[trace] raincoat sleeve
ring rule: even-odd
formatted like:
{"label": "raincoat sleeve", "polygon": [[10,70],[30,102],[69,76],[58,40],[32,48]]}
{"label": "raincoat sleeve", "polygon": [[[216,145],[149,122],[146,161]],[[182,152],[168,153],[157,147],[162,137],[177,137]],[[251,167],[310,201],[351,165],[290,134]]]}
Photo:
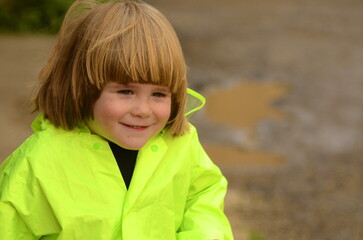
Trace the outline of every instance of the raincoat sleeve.
{"label": "raincoat sleeve", "polygon": [[227,188],[227,181],[219,169],[210,159],[200,144],[197,138],[194,143],[196,147],[196,163],[192,168],[191,181],[182,224],[177,235],[178,240],[194,239],[195,240],[212,240],[216,239],[223,240],[232,240],[233,238],[231,228],[229,222],[224,213],[224,199]]}
{"label": "raincoat sleeve", "polygon": [[39,239],[42,235],[44,227],[48,229],[54,229],[58,227],[53,225],[54,216],[48,216],[53,214],[48,204],[39,184],[39,183],[33,174],[34,169],[28,161],[26,157],[22,156],[21,151],[18,150],[6,160],[0,167],[0,240],[30,240]]}

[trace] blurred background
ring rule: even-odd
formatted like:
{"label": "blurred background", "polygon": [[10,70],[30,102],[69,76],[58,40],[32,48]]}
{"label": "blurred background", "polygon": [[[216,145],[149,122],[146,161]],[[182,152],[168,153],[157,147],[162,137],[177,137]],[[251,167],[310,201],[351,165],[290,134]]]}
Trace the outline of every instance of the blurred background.
{"label": "blurred background", "polygon": [[[229,189],[225,206],[237,240],[279,240],[283,239],[302,240],[363,240],[363,144],[362,128],[363,124],[363,2],[359,0],[207,0],[191,1],[146,0],[166,15],[174,26],[180,38],[189,69],[190,87],[206,95],[208,103],[204,110],[195,115],[191,120],[199,129],[201,141],[213,160],[219,165],[229,181]],[[38,73],[46,59],[65,11],[72,1],[62,0],[0,0],[0,156],[0,163],[22,142],[31,134],[30,125],[35,115],[28,112],[29,98]]]}

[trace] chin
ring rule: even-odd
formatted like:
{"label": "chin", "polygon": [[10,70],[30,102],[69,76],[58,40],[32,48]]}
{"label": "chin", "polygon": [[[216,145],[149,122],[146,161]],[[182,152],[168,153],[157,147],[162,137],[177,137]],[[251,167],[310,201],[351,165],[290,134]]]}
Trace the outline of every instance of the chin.
{"label": "chin", "polygon": [[122,144],[117,142],[115,143],[123,148],[130,150],[138,150],[142,148],[146,143],[140,144]]}

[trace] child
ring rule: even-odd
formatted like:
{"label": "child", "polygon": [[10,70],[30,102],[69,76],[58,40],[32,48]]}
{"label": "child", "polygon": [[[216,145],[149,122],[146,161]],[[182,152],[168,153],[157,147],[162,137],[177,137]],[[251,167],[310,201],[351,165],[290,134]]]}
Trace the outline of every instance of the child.
{"label": "child", "polygon": [[34,99],[35,107],[40,113],[31,126],[35,132],[0,166],[0,240],[52,239],[77,240],[161,240],[186,239],[190,240],[233,239],[230,226],[223,212],[223,204],[227,183],[220,171],[209,159],[199,142],[196,129],[186,121],[186,116],[204,105],[203,97],[187,88],[186,67],[178,39],[171,25],[160,12],[145,3],[128,1],[114,1],[99,3],[89,0],[79,0],[72,5],[67,14],[50,57],[40,75],[40,83]]}

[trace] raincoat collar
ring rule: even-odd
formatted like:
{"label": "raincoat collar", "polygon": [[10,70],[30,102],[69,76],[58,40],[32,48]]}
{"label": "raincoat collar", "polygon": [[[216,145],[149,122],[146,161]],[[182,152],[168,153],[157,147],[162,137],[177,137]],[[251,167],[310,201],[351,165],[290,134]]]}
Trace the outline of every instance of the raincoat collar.
{"label": "raincoat collar", "polygon": [[124,207],[124,214],[127,214],[129,210],[133,207],[145,187],[153,176],[156,170],[163,158],[168,148],[167,144],[164,139],[156,136],[155,136],[147,142],[139,151],[137,159],[135,168],[132,179],[129,189],[129,193],[127,196]]}

